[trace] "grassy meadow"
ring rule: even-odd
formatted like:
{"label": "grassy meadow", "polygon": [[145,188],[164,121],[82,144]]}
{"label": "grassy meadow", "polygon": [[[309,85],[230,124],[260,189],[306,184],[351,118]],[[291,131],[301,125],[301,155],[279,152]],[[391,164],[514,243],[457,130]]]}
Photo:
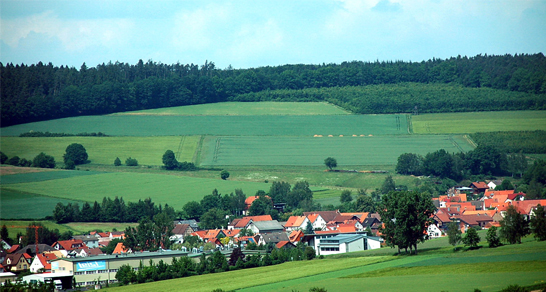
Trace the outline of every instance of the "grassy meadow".
{"label": "grassy meadow", "polygon": [[112,115],[345,115],[351,113],[341,108],[325,102],[234,102],[223,102],[221,103],[193,105],[167,108],[154,109],[117,113]]}
{"label": "grassy meadow", "polygon": [[537,242],[530,236],[525,238],[523,244],[507,245],[492,249],[486,247],[487,242],[482,242],[479,250],[468,250],[463,248],[456,252],[447,242],[447,238],[434,239],[419,245],[421,252],[416,256],[392,256],[395,250],[388,248],[331,256],[310,261],[290,262],[275,266],[264,267],[213,274],[106,289],[106,291],[148,291],[152,290],[171,291],[211,291],[218,288],[225,290],[252,291],[307,291],[312,287],[322,287],[329,291],[416,291],[472,291],[477,288],[483,291],[498,291],[510,285],[516,284],[523,286],[544,283],[546,270],[546,242]]}
{"label": "grassy meadow", "polygon": [[58,199],[65,199],[91,202],[100,201],[104,197],[123,197],[125,201],[136,201],[150,197],[157,204],[168,204],[178,210],[186,203],[194,200],[199,201],[204,196],[211,193],[216,188],[222,194],[233,192],[237,189],[241,189],[248,195],[252,195],[259,190],[269,190],[270,185],[265,183],[232,181],[228,180],[196,178],[180,176],[142,173],[131,173],[117,172],[115,173],[106,173],[36,182],[19,183],[2,186],[2,189],[31,193]]}
{"label": "grassy meadow", "polygon": [[460,136],[434,135],[381,135],[379,136],[293,137],[277,137],[273,136],[263,137],[207,137],[204,142],[200,164],[205,166],[260,165],[298,165],[319,166],[324,164],[324,157],[335,157],[340,167],[360,165],[395,165],[399,155],[409,152],[423,155],[441,149],[451,152],[468,151],[474,148]]}
{"label": "grassy meadow", "polygon": [[90,163],[97,164],[112,164],[117,156],[125,164],[125,159],[129,157],[136,158],[141,165],[162,165],[162,156],[166,150],[170,150],[174,151],[180,161],[193,161],[200,136],[151,136],[149,137],[2,137],[0,144],[0,150],[10,157],[16,155],[20,157],[32,160],[37,155],[41,152],[43,152],[54,157],[57,163],[62,163],[66,147],[73,143],[78,143],[84,146],[89,156]]}
{"label": "grassy meadow", "polygon": [[499,131],[521,131],[546,130],[546,111],[503,111],[499,112],[476,112],[454,113],[424,114],[412,117],[413,132],[417,134],[440,134],[463,133],[488,132]]}

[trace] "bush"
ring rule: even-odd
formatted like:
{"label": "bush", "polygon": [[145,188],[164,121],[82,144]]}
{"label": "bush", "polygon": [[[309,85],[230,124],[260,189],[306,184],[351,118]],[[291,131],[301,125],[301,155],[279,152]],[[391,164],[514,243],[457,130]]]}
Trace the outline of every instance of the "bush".
{"label": "bush", "polygon": [[65,163],[66,165],[69,160],[72,160],[75,165],[83,164],[88,162],[88,155],[85,148],[81,144],[75,143],[71,143],[66,149],[66,151],[63,157]]}
{"label": "bush", "polygon": [[230,175],[228,171],[224,170],[222,170],[220,174],[222,180],[227,180],[225,179],[229,178]]}
{"label": "bush", "polygon": [[305,249],[304,253],[305,257],[307,260],[311,260],[315,258],[316,257],[316,253],[314,249],[312,247],[308,246]]}
{"label": "bush", "polygon": [[42,152],[39,154],[33,159],[32,166],[36,167],[45,168],[55,168],[55,161],[53,157]]}
{"label": "bush", "polygon": [[4,154],[4,153],[0,151],[0,164],[4,164],[8,159],[8,156]]}
{"label": "bush", "polygon": [[7,164],[15,166],[18,166],[19,164],[19,160],[21,159],[17,156],[14,156],[12,157],[7,160]]}
{"label": "bush", "polygon": [[121,159],[120,161],[119,157],[116,157],[115,161],[114,159],[114,165],[117,166],[121,166]]}
{"label": "bush", "polygon": [[137,159],[135,159],[130,157],[126,159],[125,164],[128,166],[138,166],[138,162]]}

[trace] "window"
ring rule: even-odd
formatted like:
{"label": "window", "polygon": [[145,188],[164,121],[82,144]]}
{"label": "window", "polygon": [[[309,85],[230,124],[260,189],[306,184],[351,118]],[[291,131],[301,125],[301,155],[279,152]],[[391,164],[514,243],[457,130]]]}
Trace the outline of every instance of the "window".
{"label": "window", "polygon": [[107,273],[107,270],[98,270],[97,273]]}
{"label": "window", "polygon": [[115,273],[119,270],[117,269],[110,269],[109,272],[111,273]]}
{"label": "window", "polygon": [[78,275],[82,275],[85,273],[83,272],[76,272],[73,274]]}
{"label": "window", "polygon": [[98,272],[96,271],[87,271],[84,273],[89,274],[94,274]]}

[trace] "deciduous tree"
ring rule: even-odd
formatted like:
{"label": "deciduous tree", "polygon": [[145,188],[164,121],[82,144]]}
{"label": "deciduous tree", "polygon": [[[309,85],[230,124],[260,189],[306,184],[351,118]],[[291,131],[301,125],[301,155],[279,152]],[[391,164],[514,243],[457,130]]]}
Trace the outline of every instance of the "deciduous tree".
{"label": "deciduous tree", "polygon": [[501,229],[501,238],[511,244],[521,243],[521,239],[529,233],[528,223],[522,215],[518,213],[517,209],[511,204],[507,209],[503,220],[500,221]]}
{"label": "deciduous tree", "polygon": [[499,237],[497,233],[497,227],[493,226],[487,231],[486,237],[486,241],[487,241],[490,248],[494,248],[500,246],[501,244],[500,238]]}
{"label": "deciduous tree", "polygon": [[225,179],[229,178],[230,175],[228,171],[226,170],[222,170],[220,174],[222,180],[227,180]]}
{"label": "deciduous tree", "polygon": [[75,165],[77,165],[87,163],[88,159],[88,155],[84,146],[78,143],[73,143],[68,146],[67,146],[64,156],[63,154],[64,163],[66,164],[69,160],[73,161]]}
{"label": "deciduous tree", "polygon": [[167,150],[164,154],[162,158],[163,163],[165,167],[165,169],[170,170],[176,169],[178,166],[178,161],[176,160],[174,152],[171,150]]}
{"label": "deciduous tree", "polygon": [[481,239],[479,235],[477,233],[476,229],[472,228],[468,228],[468,229],[465,235],[462,240],[465,245],[465,246],[469,246],[471,248],[476,248]]}
{"label": "deciduous tree", "polygon": [[461,240],[461,235],[462,233],[457,222],[452,222],[448,225],[448,229],[447,232],[449,244],[456,246]]}
{"label": "deciduous tree", "polygon": [[337,167],[337,161],[336,159],[331,157],[327,157],[324,162],[325,165],[331,170],[336,167]]}
{"label": "deciduous tree", "polygon": [[546,213],[543,206],[539,204],[538,204],[536,208],[534,210],[534,215],[531,220],[530,222],[531,230],[537,240],[542,241],[546,240]]}
{"label": "deciduous tree", "polygon": [[32,164],[34,167],[47,168],[55,168],[55,161],[53,156],[47,155],[43,152],[42,152],[36,156],[33,160]]}

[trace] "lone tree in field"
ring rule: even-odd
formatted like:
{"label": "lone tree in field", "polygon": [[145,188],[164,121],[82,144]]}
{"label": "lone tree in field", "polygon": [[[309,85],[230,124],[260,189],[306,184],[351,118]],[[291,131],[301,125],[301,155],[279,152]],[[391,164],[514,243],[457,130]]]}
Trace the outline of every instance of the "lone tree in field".
{"label": "lone tree in field", "polygon": [[70,161],[74,162],[75,165],[82,164],[86,163],[88,159],[88,155],[83,145],[77,143],[73,143],[68,146],[64,155],[63,154],[64,163],[67,164],[69,160]]}
{"label": "lone tree in field", "polygon": [[337,167],[337,162],[335,158],[329,157],[324,160],[324,164],[331,170],[336,167]]}
{"label": "lone tree in field", "polygon": [[447,232],[449,244],[456,246],[461,239],[461,231],[458,224],[456,222],[452,222],[448,225],[448,229]]}
{"label": "lone tree in field", "polygon": [[167,150],[164,154],[162,158],[163,163],[165,167],[165,169],[170,170],[172,170],[178,168],[179,163],[178,162],[176,159],[174,152],[171,150]]}
{"label": "lone tree in field", "polygon": [[229,178],[230,175],[228,171],[224,170],[222,170],[220,174],[220,175],[222,179],[223,180],[227,180],[225,179]]}
{"label": "lone tree in field", "polygon": [[138,162],[137,159],[129,157],[130,158],[127,158],[125,162],[126,166],[138,166]]}
{"label": "lone tree in field", "polygon": [[486,239],[488,243],[490,248],[494,248],[502,245],[499,237],[497,234],[497,227],[493,226],[487,231]]}
{"label": "lone tree in field", "polygon": [[476,230],[477,229],[471,228],[469,228],[466,233],[463,239],[462,240],[465,245],[466,246],[470,246],[471,249],[477,248],[478,244],[479,243],[481,239]]}
{"label": "lone tree in field", "polygon": [[116,157],[115,161],[114,159],[114,165],[117,166],[121,166],[121,159],[120,161],[119,157]]}

